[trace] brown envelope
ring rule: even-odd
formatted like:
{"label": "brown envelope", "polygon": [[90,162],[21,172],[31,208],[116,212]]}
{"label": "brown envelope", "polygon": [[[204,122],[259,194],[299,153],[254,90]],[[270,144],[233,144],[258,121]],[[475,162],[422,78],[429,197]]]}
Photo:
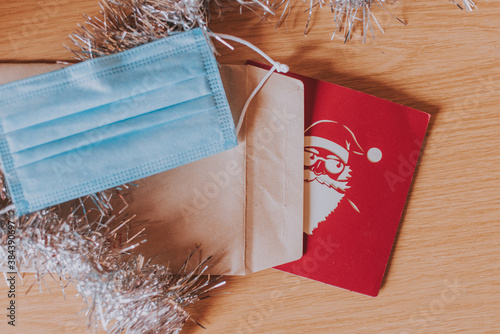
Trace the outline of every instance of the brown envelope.
{"label": "brown envelope", "polygon": [[[184,166],[137,181],[139,187],[131,189],[125,196],[130,206],[126,211],[136,215],[128,232],[130,236],[144,228],[147,242],[135,249],[155,262],[170,266],[176,272],[195,247],[200,247],[192,267],[201,259],[212,255],[214,259],[208,273],[242,275],[296,260],[302,256],[303,204],[303,121],[304,105],[303,86],[300,81],[280,75],[273,74],[250,104],[239,138],[238,147]],[[221,66],[221,73],[234,119],[237,120],[247,98],[268,71],[250,66],[225,66]],[[0,65],[0,84],[55,69],[60,65],[24,64],[20,65]]]}

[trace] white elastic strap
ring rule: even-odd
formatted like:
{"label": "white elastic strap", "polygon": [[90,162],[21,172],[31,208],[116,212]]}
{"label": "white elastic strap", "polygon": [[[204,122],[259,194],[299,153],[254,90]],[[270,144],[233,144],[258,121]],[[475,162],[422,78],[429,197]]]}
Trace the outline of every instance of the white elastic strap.
{"label": "white elastic strap", "polygon": [[255,96],[272,74],[275,71],[279,73],[286,73],[289,71],[289,67],[285,64],[280,63],[275,61],[265,53],[257,47],[251,43],[247,41],[237,37],[231,35],[223,34],[217,34],[209,32],[209,36],[213,37],[233,50],[234,48],[230,45],[224,41],[224,39],[231,40],[237,42],[246,46],[250,48],[259,54],[264,58],[271,64],[273,65],[266,75],[261,81],[248,98],[242,110],[242,112],[235,130],[236,134],[238,135],[240,131],[248,108],[252,100]]}

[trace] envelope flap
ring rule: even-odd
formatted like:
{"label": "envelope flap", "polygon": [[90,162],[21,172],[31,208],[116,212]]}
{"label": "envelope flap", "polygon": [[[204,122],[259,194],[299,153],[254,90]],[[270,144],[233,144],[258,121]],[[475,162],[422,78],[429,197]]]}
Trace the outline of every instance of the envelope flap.
{"label": "envelope flap", "polygon": [[[302,257],[303,204],[303,150],[304,96],[303,85],[301,81],[275,73],[269,79],[252,101],[246,115],[245,125],[246,149],[246,253],[246,272],[250,273],[295,260]],[[267,73],[267,71],[248,64],[246,89],[249,96]]]}

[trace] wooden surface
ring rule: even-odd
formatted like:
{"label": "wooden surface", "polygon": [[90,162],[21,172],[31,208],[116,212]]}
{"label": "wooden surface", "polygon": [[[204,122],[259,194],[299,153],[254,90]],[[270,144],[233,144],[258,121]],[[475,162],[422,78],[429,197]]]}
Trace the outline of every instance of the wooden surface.
{"label": "wooden surface", "polygon": [[[247,39],[296,72],[342,85],[430,113],[432,117],[426,143],[417,171],[380,295],[373,298],[270,270],[243,277],[227,278],[228,284],[220,292],[231,292],[208,299],[191,308],[196,320],[206,325],[207,331],[189,323],[182,333],[416,333],[500,333],[500,113],[500,46],[498,40],[500,28],[500,0],[477,0],[479,10],[472,13],[461,11],[445,0],[401,0],[390,10],[409,23],[405,27],[381,10],[376,11],[377,17],[387,34],[376,31],[376,38],[362,45],[357,34],[347,45],[340,40],[329,41],[334,25],[327,9],[315,13],[309,36],[302,36],[307,16],[302,10],[307,5],[297,0],[294,13],[287,21],[287,26],[274,31],[275,20],[263,21],[250,12],[242,15],[225,9],[222,17],[211,24],[213,31],[231,33]],[[64,0],[13,0],[0,2],[0,62],[19,62],[69,60],[71,55],[62,47],[81,18],[81,13],[98,14],[95,0],[76,1]],[[17,328],[11,329],[6,324],[7,290],[2,283],[0,290],[0,333],[87,333],[85,316],[77,313],[83,306],[74,289],[68,290],[66,302],[57,286],[49,283],[53,293],[33,291],[18,298]],[[253,53],[239,46],[234,53],[221,48],[221,63],[243,63],[247,58],[261,60]],[[34,278],[28,275],[26,287],[17,287],[22,293]]]}

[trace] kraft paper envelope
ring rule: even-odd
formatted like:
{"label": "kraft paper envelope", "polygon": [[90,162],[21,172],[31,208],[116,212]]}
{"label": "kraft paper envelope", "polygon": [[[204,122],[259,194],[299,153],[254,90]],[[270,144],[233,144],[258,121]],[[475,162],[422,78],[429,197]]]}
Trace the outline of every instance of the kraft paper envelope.
{"label": "kraft paper envelope", "polygon": [[[296,260],[302,256],[303,204],[303,152],[304,104],[303,85],[299,80],[273,74],[251,103],[238,139],[238,147],[175,169],[137,181],[138,188],[131,188],[125,197],[129,206],[127,213],[136,215],[130,226],[129,235],[133,235],[145,227],[146,242],[135,249],[156,263],[169,266],[175,271],[179,269],[193,250],[199,247],[191,266],[207,256],[214,256],[208,274],[243,275]],[[250,66],[223,65],[220,70],[234,119],[238,120],[245,101],[268,71]],[[32,64],[12,65],[0,65],[0,84],[57,69],[61,65]]]}

